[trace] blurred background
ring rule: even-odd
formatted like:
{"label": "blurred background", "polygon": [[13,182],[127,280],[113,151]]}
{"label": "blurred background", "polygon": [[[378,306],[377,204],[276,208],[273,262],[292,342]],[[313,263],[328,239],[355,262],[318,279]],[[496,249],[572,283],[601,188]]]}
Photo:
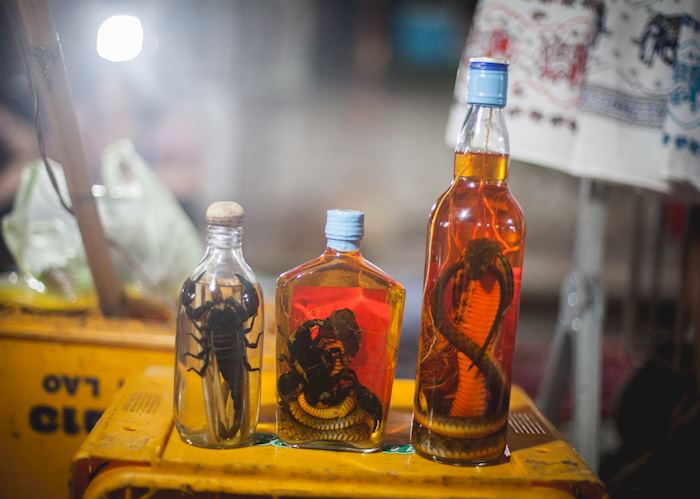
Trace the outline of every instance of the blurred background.
{"label": "blurred background", "polygon": [[[444,138],[459,61],[476,1],[359,1],[284,0],[257,1],[101,1],[55,0],[50,3],[64,53],[93,180],[99,184],[99,158],[108,143],[128,137],[161,180],[170,188],[203,237],[205,208],[214,200],[237,200],[246,210],[244,255],[262,281],[267,297],[272,297],[277,275],[322,253],[326,209],[353,208],[366,212],[365,256],[406,285],[407,299],[397,377],[414,377],[427,219],[432,204],[452,180],[452,152]],[[514,380],[535,395],[557,316],[560,283],[571,267],[578,200],[579,179],[534,165],[511,162],[510,187],[524,209],[528,228]],[[639,301],[631,314],[639,318],[633,341],[644,344],[671,330],[679,273],[679,230],[674,230],[672,205],[659,212],[657,196],[611,185],[603,280],[607,294],[604,394],[608,411],[631,362],[629,352],[616,347],[622,335],[631,272],[631,255],[638,254],[644,267],[660,230],[664,239],[655,323],[647,323],[650,282],[646,272],[638,284]],[[5,10],[0,11],[0,159],[0,203],[4,214],[11,208],[23,164],[37,156],[30,95]],[[142,29],[142,44],[125,54],[109,35],[111,30],[131,38]],[[113,15],[134,15],[140,22],[115,23],[98,37],[100,26]],[[14,267],[7,251],[2,256],[3,272]]]}

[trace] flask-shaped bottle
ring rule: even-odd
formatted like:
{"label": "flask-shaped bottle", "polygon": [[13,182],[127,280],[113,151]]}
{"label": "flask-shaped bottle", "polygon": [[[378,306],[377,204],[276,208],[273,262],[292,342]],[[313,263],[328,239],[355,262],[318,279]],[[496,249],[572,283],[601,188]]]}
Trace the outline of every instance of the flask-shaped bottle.
{"label": "flask-shaped bottle", "polygon": [[190,444],[215,448],[235,447],[248,444],[257,424],[259,405],[260,369],[262,359],[263,305],[262,292],[253,272],[244,259],[242,252],[243,209],[235,202],[217,202],[208,207],[207,214],[207,247],[204,257],[182,285],[177,325],[174,399],[175,424],[182,439]]}
{"label": "flask-shaped bottle", "polygon": [[506,103],[508,64],[491,59],[472,59],[469,64],[467,117],[458,138],[454,159],[454,180],[433,206],[429,219],[417,375],[414,400],[414,415],[411,440],[418,454],[433,460],[454,464],[476,464],[497,460],[505,450],[512,363],[518,311],[525,230],[523,214],[507,185],[509,154],[508,138],[502,110]]}
{"label": "flask-shaped bottle", "polygon": [[281,441],[293,446],[369,452],[380,449],[383,440],[392,386],[405,297],[404,287],[364,258],[359,247],[363,232],[364,213],[350,210],[328,210],[326,227],[327,247],[322,255],[283,274],[278,278],[276,293],[277,343],[277,387],[278,391],[277,430]]}

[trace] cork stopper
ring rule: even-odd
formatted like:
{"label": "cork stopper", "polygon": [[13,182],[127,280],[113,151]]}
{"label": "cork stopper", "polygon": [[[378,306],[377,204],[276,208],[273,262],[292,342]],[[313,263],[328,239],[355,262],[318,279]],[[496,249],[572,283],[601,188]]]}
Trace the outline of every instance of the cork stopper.
{"label": "cork stopper", "polygon": [[237,202],[222,202],[211,203],[206,212],[207,222],[210,225],[214,225],[232,227],[236,227],[242,224],[244,216],[244,210]]}

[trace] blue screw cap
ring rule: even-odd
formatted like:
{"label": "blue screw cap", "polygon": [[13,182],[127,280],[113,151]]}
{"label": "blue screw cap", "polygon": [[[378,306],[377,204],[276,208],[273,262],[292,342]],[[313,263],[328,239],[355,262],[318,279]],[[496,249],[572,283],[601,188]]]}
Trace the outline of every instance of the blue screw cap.
{"label": "blue screw cap", "polygon": [[326,237],[330,241],[341,241],[357,243],[362,239],[364,232],[364,213],[360,211],[344,209],[332,209],[327,211],[327,220],[325,230]]}
{"label": "blue screw cap", "polygon": [[478,57],[480,58],[471,58],[469,62],[467,100],[468,104],[476,104],[504,108],[507,100],[508,68],[508,63],[502,60],[490,58]]}

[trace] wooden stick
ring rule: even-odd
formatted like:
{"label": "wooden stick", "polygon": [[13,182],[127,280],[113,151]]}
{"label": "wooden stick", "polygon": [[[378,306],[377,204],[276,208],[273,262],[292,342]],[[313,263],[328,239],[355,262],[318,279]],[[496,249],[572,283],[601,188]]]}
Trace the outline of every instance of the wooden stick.
{"label": "wooden stick", "polygon": [[72,209],[77,221],[102,312],[106,315],[116,315],[121,312],[123,300],[120,284],[116,274],[93,196],[81,138],[60,43],[53,24],[47,0],[17,0],[20,24],[19,35],[22,39],[21,49],[28,64],[31,79],[47,117],[48,127],[55,141],[59,158],[63,168],[71,200]]}

